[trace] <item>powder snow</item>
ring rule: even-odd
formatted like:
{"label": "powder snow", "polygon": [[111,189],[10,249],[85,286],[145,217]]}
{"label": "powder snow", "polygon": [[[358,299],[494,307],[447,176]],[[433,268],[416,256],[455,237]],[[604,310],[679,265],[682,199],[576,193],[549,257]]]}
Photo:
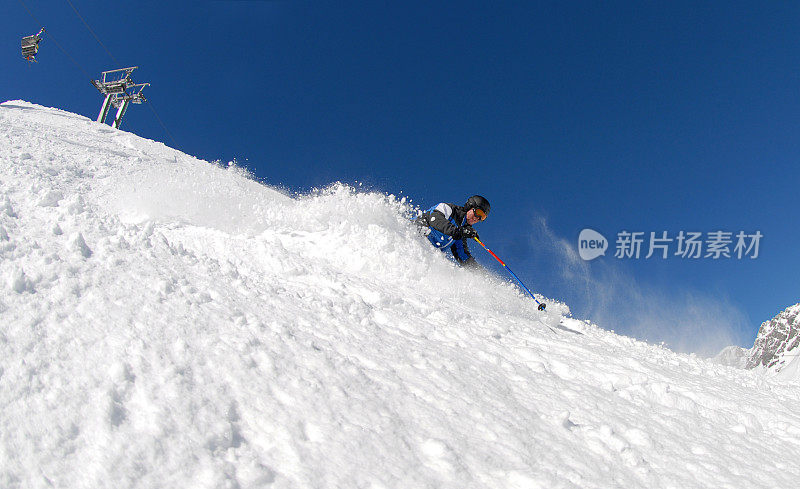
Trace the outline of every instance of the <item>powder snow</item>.
{"label": "powder snow", "polygon": [[567,306],[551,300],[545,313],[505,278],[458,268],[420,236],[406,217],[413,207],[404,199],[338,184],[307,195],[290,195],[253,180],[238,167],[207,163],[168,147],[67,112],[20,101],[0,104],[0,487],[193,488],[791,488],[800,478],[800,382],[730,367],[618,335],[569,316]]}

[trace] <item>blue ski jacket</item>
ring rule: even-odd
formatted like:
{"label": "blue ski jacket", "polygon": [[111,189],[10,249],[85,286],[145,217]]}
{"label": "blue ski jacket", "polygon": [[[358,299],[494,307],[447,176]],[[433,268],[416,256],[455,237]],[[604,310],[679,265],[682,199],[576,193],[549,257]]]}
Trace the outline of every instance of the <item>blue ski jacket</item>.
{"label": "blue ski jacket", "polygon": [[467,209],[451,203],[439,203],[421,214],[416,221],[421,226],[427,227],[426,234],[428,239],[435,247],[445,251],[449,249],[456,260],[461,264],[474,265],[476,260],[470,254],[466,239],[454,239],[453,234],[456,230],[466,224]]}

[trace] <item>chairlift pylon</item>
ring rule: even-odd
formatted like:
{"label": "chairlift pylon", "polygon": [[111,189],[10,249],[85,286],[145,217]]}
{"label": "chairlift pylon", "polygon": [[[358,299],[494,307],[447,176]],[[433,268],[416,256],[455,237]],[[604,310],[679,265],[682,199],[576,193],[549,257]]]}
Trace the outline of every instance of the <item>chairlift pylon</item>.
{"label": "chairlift pylon", "polygon": [[38,33],[33,35],[23,37],[21,41],[21,51],[23,58],[30,62],[37,62],[35,58],[39,48],[39,43],[41,40],[41,35],[45,32],[45,28],[43,26]]}
{"label": "chairlift pylon", "polygon": [[119,128],[123,117],[130,103],[141,104],[147,100],[142,93],[143,89],[151,84],[147,83],[135,83],[131,78],[131,73],[139,67],[131,67],[106,71],[102,72],[100,80],[91,80],[91,82],[100,93],[105,96],[104,101],[96,122],[104,123],[109,110],[112,105],[118,109],[117,114],[112,124],[113,127]]}

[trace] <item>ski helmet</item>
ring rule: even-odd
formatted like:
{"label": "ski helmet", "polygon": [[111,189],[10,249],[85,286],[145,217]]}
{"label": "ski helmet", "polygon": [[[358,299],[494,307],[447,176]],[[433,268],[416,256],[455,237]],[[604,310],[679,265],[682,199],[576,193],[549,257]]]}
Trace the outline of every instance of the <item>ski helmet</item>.
{"label": "ski helmet", "polygon": [[467,200],[465,207],[467,210],[476,208],[482,210],[487,216],[490,211],[490,204],[487,199],[479,195],[474,195]]}

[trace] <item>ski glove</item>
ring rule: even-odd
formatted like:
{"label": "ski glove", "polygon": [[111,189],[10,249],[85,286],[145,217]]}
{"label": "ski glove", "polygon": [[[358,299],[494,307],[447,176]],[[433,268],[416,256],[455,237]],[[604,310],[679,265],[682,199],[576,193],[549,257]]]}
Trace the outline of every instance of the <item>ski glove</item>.
{"label": "ski glove", "polygon": [[452,236],[456,239],[463,239],[478,238],[479,236],[477,232],[475,231],[473,227],[468,224],[456,229]]}

